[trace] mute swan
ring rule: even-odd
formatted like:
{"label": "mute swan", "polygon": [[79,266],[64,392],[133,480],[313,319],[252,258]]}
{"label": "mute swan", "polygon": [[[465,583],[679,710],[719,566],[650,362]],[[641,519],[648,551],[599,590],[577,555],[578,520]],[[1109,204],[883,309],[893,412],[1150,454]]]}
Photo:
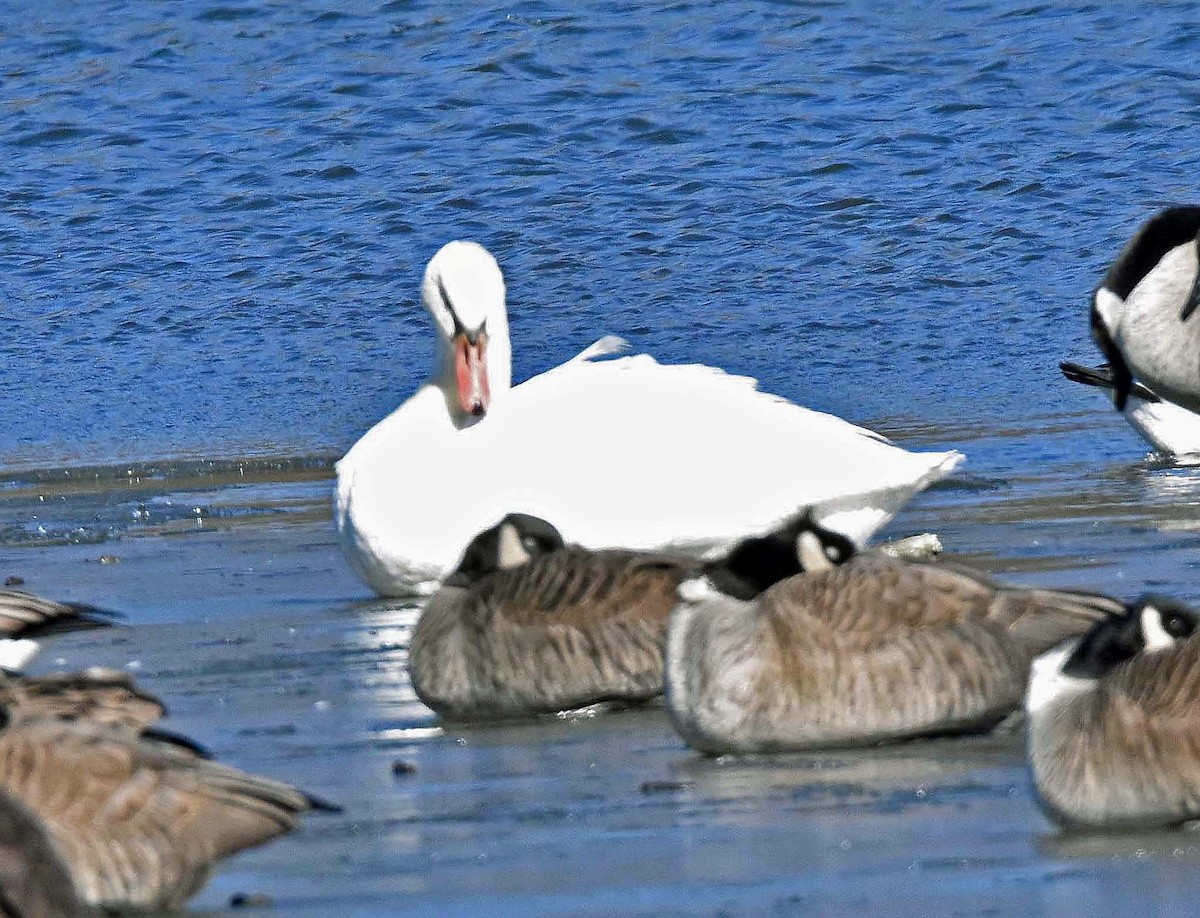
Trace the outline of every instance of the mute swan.
{"label": "mute swan", "polygon": [[1200,317],[1191,317],[1200,303],[1200,272],[1198,268],[1198,246],[1200,242],[1200,207],[1173,207],[1158,213],[1143,226],[1114,261],[1094,295],[1090,318],[1093,337],[1112,368],[1114,406],[1123,412],[1135,376],[1158,396],[1192,411],[1200,411]]}
{"label": "mute swan", "polygon": [[513,388],[504,281],[495,259],[475,242],[449,242],[429,261],[421,296],[438,332],[439,354],[432,378],[401,406],[364,435],[338,464],[334,512],[340,540],[355,568],[379,595],[428,594],[455,564],[464,541],[500,520],[513,505],[558,524],[584,547],[665,548],[698,552],[723,549],[747,532],[765,531],[804,505],[860,541],[886,522],[913,494],[952,471],[964,457],[958,452],[909,453],[870,431],[756,390],[756,381],[702,365],[661,365],[646,354],[601,360],[615,350],[614,339],[603,339],[574,359]]}
{"label": "mute swan", "polygon": [[1027,701],[1030,767],[1039,803],[1052,819],[1064,825],[1097,828],[1172,826],[1200,818],[1200,614],[1166,597],[1145,596],[1123,613],[1101,622],[1080,639],[1067,642],[1034,661]]}
{"label": "mute swan", "polygon": [[[691,746],[713,754],[779,751],[866,744],[941,733],[980,730],[992,726],[1020,705],[1032,658],[1065,638],[1082,634],[1097,621],[1124,608],[1119,602],[1097,594],[1006,587],[971,569],[943,562],[909,562],[874,553],[856,555],[851,541],[816,524],[806,515],[774,541],[761,539],[747,550],[764,553],[761,583],[799,569],[747,602],[710,573],[684,582],[670,621],[666,657],[665,701],[674,726]],[[790,555],[777,550],[790,544]]]}

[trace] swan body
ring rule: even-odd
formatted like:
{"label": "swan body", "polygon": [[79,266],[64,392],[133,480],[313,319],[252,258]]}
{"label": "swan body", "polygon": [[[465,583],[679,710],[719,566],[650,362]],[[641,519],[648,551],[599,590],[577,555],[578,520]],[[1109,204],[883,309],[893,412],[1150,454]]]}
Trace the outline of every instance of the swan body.
{"label": "swan body", "polygon": [[1066,642],[1035,660],[1026,702],[1029,764],[1038,801],[1049,817],[1064,826],[1097,829],[1167,827],[1200,819],[1200,614],[1167,598],[1149,596],[1130,606],[1124,613],[1102,621],[1081,638]]}
{"label": "swan body", "polygon": [[755,381],[703,365],[662,365],[648,355],[612,356],[622,342],[606,338],[574,359],[512,388],[503,281],[492,256],[474,243],[451,242],[436,254],[426,271],[422,297],[439,333],[440,355],[432,380],[355,444],[338,464],[334,512],[341,541],[354,566],[375,591],[386,596],[429,592],[455,563],[464,541],[516,509],[553,521],[582,546],[717,553],[748,532],[769,530],[804,505],[812,505],[821,518],[862,541],[889,519],[913,494],[952,471],[964,458],[959,452],[909,453],[872,432],[757,390]]}
{"label": "swan body", "polygon": [[728,594],[711,572],[704,578],[714,589],[707,595],[690,580],[680,590],[682,600],[671,617],[666,656],[666,702],[672,722],[689,745],[712,754],[782,751],[879,743],[912,737],[987,729],[1021,704],[1031,659],[1067,636],[1077,636],[1121,605],[1101,595],[1005,587],[970,569],[942,562],[908,562],[873,553],[850,554],[850,541],[811,522],[792,532],[801,572],[783,578],[751,600]]}
{"label": "swan body", "polygon": [[[1131,383],[1121,414],[1139,435],[1157,451],[1167,456],[1186,456],[1200,454],[1200,415],[1188,409],[1160,397],[1139,383]],[[1114,387],[1113,371],[1106,365],[1090,368],[1064,361],[1059,367],[1067,379],[1081,384],[1112,391]]]}
{"label": "swan body", "polygon": [[1193,317],[1200,300],[1200,272],[1198,266],[1200,231],[1200,207],[1172,207],[1158,213],[1140,229],[1111,266],[1094,295],[1090,318],[1093,337],[1111,366],[1114,383],[1114,406],[1122,412],[1135,376],[1160,397],[1192,411],[1200,411],[1200,317]]}

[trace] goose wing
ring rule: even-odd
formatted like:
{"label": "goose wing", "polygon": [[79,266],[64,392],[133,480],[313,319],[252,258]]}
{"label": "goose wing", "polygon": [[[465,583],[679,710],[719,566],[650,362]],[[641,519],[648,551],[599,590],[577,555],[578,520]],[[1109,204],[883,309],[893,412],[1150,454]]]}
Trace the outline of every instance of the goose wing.
{"label": "goose wing", "polygon": [[0,589],[0,636],[14,639],[21,638],[39,638],[50,634],[83,629],[111,626],[119,614],[84,604],[52,601],[26,592],[8,589]]}
{"label": "goose wing", "polygon": [[697,563],[658,554],[608,550],[594,552],[576,548],[569,548],[535,559],[519,568],[499,572],[488,579],[473,600],[489,613],[515,625],[539,627],[557,626],[583,628],[615,620],[666,620],[676,601],[676,588]]}
{"label": "goose wing", "polygon": [[773,586],[760,597],[759,603],[776,619],[807,620],[810,626],[850,643],[867,646],[894,636],[898,630],[952,626],[969,617],[983,618],[996,589],[984,578],[967,577],[952,568],[936,564],[913,564],[873,555],[864,555],[826,571],[796,576]]}
{"label": "goose wing", "polygon": [[1120,613],[1124,606],[1109,597],[1080,591],[1031,590],[1003,587],[981,572],[948,561],[910,562],[877,555],[863,555],[821,574],[797,576],[773,587],[763,597],[781,617],[803,616],[851,645],[868,646],[894,637],[900,630],[957,627],[971,622],[999,627],[1035,654],[1067,637],[1080,634],[1107,615]]}
{"label": "goose wing", "polygon": [[26,721],[9,727],[0,736],[0,788],[17,796],[47,826],[81,896],[92,904],[115,908],[178,909],[203,883],[217,860],[293,830],[300,812],[326,805],[285,784],[251,775],[201,758],[167,744],[147,742],[112,729],[43,719]]}

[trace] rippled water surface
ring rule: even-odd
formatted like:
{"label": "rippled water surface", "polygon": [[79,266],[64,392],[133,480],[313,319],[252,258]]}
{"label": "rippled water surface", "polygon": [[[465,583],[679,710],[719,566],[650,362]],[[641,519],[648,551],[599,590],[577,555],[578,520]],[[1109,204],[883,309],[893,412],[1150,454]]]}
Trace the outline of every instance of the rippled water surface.
{"label": "rippled water surface", "polygon": [[63,640],[44,665],[131,664],[170,702],[176,721],[230,761],[299,782],[346,805],[344,815],[310,819],[298,837],[243,857],[219,876],[197,904],[216,910],[237,890],[268,892],[279,914],[686,912],[1052,916],[1191,911],[1200,856],[1188,837],[1063,840],[1038,815],[1025,784],[1019,735],[836,756],[712,763],[685,752],[658,711],[505,728],[444,731],[413,696],[402,670],[415,607],[371,604],[333,545],[327,502],[332,461],[424,377],[432,344],[415,292],[424,262],[448,238],[476,238],[498,255],[508,282],[518,380],[564,360],[604,333],[618,333],[667,361],[699,360],[760,378],[768,389],[927,447],[963,449],[965,473],[916,501],[892,526],[892,534],[934,529],[958,555],[1023,582],[1099,587],[1128,597],[1152,586],[1196,601],[1200,472],[1155,462],[1099,395],[1060,380],[1057,360],[1094,358],[1085,323],[1089,293],[1129,233],[1159,205],[1196,199],[1200,40],[1191,4],[875,4],[862,2],[586,3],[168,3],[0,4],[0,392],[0,570],[43,592],[124,609],[135,629]]}

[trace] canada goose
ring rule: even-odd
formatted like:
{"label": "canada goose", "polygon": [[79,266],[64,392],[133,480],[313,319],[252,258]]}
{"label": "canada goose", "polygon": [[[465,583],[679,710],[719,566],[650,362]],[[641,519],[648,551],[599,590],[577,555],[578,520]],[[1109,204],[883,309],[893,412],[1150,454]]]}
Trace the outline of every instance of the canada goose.
{"label": "canada goose", "polygon": [[[1160,397],[1139,383],[1131,383],[1121,414],[1144,440],[1165,456],[1182,456],[1200,454],[1200,415]],[[1112,391],[1114,387],[1112,368],[1105,364],[1092,368],[1069,362],[1061,362],[1060,369],[1068,380],[1096,388]]]}
{"label": "canada goose", "polygon": [[493,524],[510,509],[510,495],[520,495],[524,510],[555,522],[580,546],[659,550],[688,546],[698,553],[726,549],[747,532],[763,531],[781,522],[780,509],[816,504],[822,519],[862,540],[888,520],[913,494],[951,472],[964,458],[959,452],[910,453],[872,432],[757,390],[755,381],[700,364],[664,365],[643,354],[608,359],[624,342],[606,337],[577,357],[515,387],[511,386],[511,352],[503,276],[493,256],[475,243],[454,240],[435,253],[425,270],[421,300],[433,319],[438,358],[429,382],[363,436],[338,463],[334,513],[340,541],[357,573],[380,595],[429,594],[457,561],[464,538]]}
{"label": "canada goose", "polygon": [[44,824],[16,798],[0,790],[0,917],[5,918],[100,918],[102,911],[85,903],[77,894],[69,872]]}
{"label": "canada goose", "polygon": [[785,533],[793,551],[776,553],[763,582],[795,565],[804,571],[780,580],[753,600],[740,599],[711,571],[680,586],[681,601],[671,618],[666,655],[666,702],[672,721],[689,745],[710,753],[770,751],[873,743],[924,735],[987,729],[1021,704],[1031,658],[1067,636],[1078,635],[1121,604],[1099,595],[1001,586],[974,570],[944,562],[908,562],[873,553],[853,554],[853,542],[803,517]]}
{"label": "canada goose", "polygon": [[1114,407],[1124,412],[1135,376],[1154,393],[1191,411],[1200,411],[1200,322],[1190,319],[1200,301],[1197,242],[1200,231],[1200,206],[1170,207],[1151,218],[1130,241],[1107,272],[1093,298],[1090,320],[1093,337],[1112,368]]}
{"label": "canada goose", "polygon": [[604,701],[645,701],[663,692],[662,657],[667,625],[678,585],[688,572],[690,563],[659,554],[619,550],[592,551],[565,544],[557,530],[544,520],[524,514],[509,514],[497,525],[475,537],[459,565],[421,612],[410,641],[408,664],[414,691],[427,706],[448,719],[477,719],[562,711]]}
{"label": "canada goose", "polygon": [[1034,662],[1027,699],[1030,768],[1040,804],[1051,818],[1063,825],[1096,828],[1173,825],[1200,818],[1200,618],[1200,613],[1166,597],[1146,596],[1131,605],[1125,613],[1097,623],[1086,635],[1049,651]]}
{"label": "canada goose", "polygon": [[9,589],[0,589],[0,669],[9,672],[21,672],[39,653],[38,639],[54,634],[94,628],[108,627],[114,624],[119,614],[82,604],[51,601],[25,592]]}
{"label": "canada goose", "polygon": [[285,784],[212,762],[168,743],[148,741],[124,731],[85,722],[33,717],[6,725],[0,732],[0,790],[15,798],[43,825],[80,901],[106,909],[160,911],[180,908],[204,883],[218,860],[293,830],[301,813],[311,809],[336,809]]}

